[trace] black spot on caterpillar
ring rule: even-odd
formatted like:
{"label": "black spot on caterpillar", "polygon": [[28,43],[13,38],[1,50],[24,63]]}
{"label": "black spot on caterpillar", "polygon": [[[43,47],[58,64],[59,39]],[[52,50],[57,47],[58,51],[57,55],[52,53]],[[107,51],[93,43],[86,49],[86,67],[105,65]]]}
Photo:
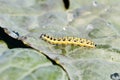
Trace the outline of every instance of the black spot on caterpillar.
{"label": "black spot on caterpillar", "polygon": [[96,44],[95,46],[95,43],[89,40],[75,37],[69,37],[55,38],[45,34],[41,34],[40,38],[47,42],[51,44],[64,45],[75,45],[83,47],[95,48]]}

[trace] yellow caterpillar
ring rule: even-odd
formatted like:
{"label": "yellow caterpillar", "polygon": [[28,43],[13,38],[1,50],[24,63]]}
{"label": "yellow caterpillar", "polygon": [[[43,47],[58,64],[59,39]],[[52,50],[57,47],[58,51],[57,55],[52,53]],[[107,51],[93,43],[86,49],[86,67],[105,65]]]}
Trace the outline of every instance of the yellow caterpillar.
{"label": "yellow caterpillar", "polygon": [[83,47],[95,48],[96,45],[94,44],[95,43],[89,40],[75,37],[66,37],[58,38],[54,38],[50,36],[45,34],[41,34],[40,38],[41,38],[45,41],[46,41],[51,44],[64,45],[75,45]]}

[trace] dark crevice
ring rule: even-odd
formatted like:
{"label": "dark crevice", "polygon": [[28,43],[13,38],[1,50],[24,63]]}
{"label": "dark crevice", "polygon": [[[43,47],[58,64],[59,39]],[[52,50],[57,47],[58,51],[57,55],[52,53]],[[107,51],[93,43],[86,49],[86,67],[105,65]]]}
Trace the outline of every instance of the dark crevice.
{"label": "dark crevice", "polygon": [[65,9],[69,9],[70,3],[70,1],[68,0],[63,0],[64,5]]}
{"label": "dark crevice", "polygon": [[26,45],[20,40],[13,38],[6,33],[5,34],[4,27],[3,29],[0,25],[0,40],[1,40],[5,41],[8,47],[8,48],[12,49],[10,48],[32,48],[30,46]]}

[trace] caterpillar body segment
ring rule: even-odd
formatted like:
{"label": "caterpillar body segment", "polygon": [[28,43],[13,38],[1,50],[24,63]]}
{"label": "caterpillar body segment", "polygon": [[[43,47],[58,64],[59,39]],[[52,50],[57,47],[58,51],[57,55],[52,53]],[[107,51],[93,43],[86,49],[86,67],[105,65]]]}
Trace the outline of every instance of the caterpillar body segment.
{"label": "caterpillar body segment", "polygon": [[58,38],[54,38],[50,36],[45,34],[41,34],[40,38],[47,42],[51,44],[62,45],[75,45],[83,47],[95,48],[96,44],[95,46],[95,43],[89,40],[75,37],[66,37]]}

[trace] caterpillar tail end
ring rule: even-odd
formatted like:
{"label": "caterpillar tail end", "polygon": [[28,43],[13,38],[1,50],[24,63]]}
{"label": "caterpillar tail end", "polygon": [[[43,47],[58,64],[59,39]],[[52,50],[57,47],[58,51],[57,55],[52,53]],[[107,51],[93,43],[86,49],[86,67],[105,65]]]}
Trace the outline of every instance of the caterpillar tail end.
{"label": "caterpillar tail end", "polygon": [[95,48],[97,45],[98,44],[95,44]]}

